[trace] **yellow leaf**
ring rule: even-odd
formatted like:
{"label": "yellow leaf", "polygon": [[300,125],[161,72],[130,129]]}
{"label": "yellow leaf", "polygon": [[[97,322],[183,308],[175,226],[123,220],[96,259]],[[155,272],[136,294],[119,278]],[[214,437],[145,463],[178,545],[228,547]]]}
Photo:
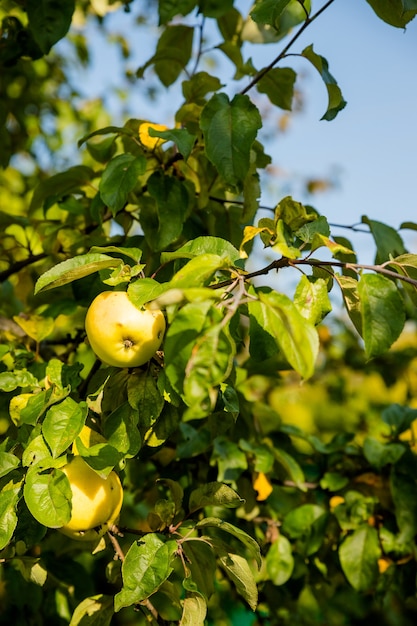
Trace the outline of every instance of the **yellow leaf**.
{"label": "yellow leaf", "polygon": [[261,501],[266,500],[273,490],[271,483],[267,477],[263,472],[259,472],[256,477],[253,483],[253,487],[258,493],[256,500]]}
{"label": "yellow leaf", "polygon": [[168,126],[147,122],[145,122],[139,125],[139,138],[142,144],[148,149],[152,150],[159,146],[167,140],[157,137],[151,137],[149,134],[149,129],[153,129],[157,131],[163,131],[168,130]]}
{"label": "yellow leaf", "polygon": [[49,335],[54,331],[54,318],[44,317],[40,315],[13,316],[14,320],[27,335],[38,343],[45,339]]}
{"label": "yellow leaf", "polygon": [[391,560],[385,557],[378,559],[378,565],[379,573],[382,574],[389,568],[392,562]]}
{"label": "yellow leaf", "polygon": [[341,496],[337,496],[337,495],[330,498],[329,505],[331,510],[334,510],[336,507],[345,502],[345,499]]}

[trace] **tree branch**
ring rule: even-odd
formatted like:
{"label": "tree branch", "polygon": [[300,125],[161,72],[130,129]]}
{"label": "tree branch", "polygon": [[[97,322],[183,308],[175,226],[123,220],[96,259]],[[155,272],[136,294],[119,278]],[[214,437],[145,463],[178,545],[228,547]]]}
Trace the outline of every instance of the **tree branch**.
{"label": "tree branch", "polygon": [[41,260],[45,259],[48,255],[45,253],[41,253],[36,255],[32,255],[25,259],[16,262],[7,269],[0,272],[0,283],[5,282],[11,275],[18,273],[22,269]]}
{"label": "tree branch", "polygon": [[[361,270],[367,270],[375,272],[400,281],[405,282],[417,288],[417,280],[388,269],[383,265],[378,264],[374,265],[344,262],[338,261],[328,261],[305,258],[303,259],[290,259],[287,257],[281,257],[263,268],[243,275],[245,281],[250,280],[255,277],[269,274],[269,272],[287,267],[295,267],[299,265],[307,265],[324,269],[336,267],[354,271],[357,273]],[[226,287],[232,283],[235,279],[232,278],[210,286],[215,289]]]}
{"label": "tree branch", "polygon": [[378,264],[374,265],[351,263],[347,263],[335,261],[323,261],[311,259],[304,259],[300,260],[290,260],[289,265],[308,265],[318,267],[326,267],[330,266],[335,267],[340,267],[346,269],[350,269],[356,272],[363,269],[373,271],[391,278],[397,279],[412,285],[417,288],[417,280],[400,274],[397,272],[388,269],[383,265]]}
{"label": "tree branch", "polygon": [[246,87],[240,91],[240,94],[245,94],[264,76],[281,60],[285,57],[288,51],[308,26],[320,16],[335,0],[328,0],[312,17],[308,16],[302,25],[277,57],[268,65],[258,72]]}

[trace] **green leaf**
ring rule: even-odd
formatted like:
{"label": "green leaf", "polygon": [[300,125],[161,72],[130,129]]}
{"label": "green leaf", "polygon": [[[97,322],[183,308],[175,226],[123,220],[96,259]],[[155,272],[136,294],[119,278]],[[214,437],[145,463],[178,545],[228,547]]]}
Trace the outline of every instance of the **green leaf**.
{"label": "green leaf", "polygon": [[300,202],[296,201],[290,196],[286,196],[278,203],[275,209],[275,222],[282,220],[286,226],[290,229],[290,231],[298,236],[301,231],[302,227],[311,222],[315,223],[319,221],[319,224],[312,227],[316,233],[318,228],[320,232],[327,227],[323,220],[317,220],[316,214],[310,210]]}
{"label": "green leaf", "polygon": [[374,515],[376,498],[371,496],[365,496],[357,491],[351,491],[344,492],[344,502],[338,505],[333,512],[340,526],[343,531],[354,530],[360,527],[364,524],[367,524],[371,516]]}
{"label": "green leaf", "polygon": [[26,504],[30,512],[37,521],[45,526],[53,528],[59,528],[69,522],[71,515],[71,504],[72,494],[70,485],[68,479],[64,473],[56,468],[51,471],[44,469],[42,461],[28,469],[24,489],[24,496]]}
{"label": "green leaf", "polygon": [[127,291],[129,298],[136,307],[141,308],[147,303],[157,298],[169,288],[167,283],[162,284],[151,278],[143,278],[141,279],[129,284]]}
{"label": "green leaf", "polygon": [[322,479],[320,481],[320,486],[322,489],[326,489],[332,492],[337,491],[344,488],[349,482],[348,477],[344,476],[338,472],[325,472]]}
{"label": "green leaf", "polygon": [[393,404],[383,409],[381,415],[382,421],[390,426],[392,432],[396,437],[410,428],[413,421],[417,419],[417,409],[397,404]]}
{"label": "green leaf", "polygon": [[162,0],[158,3],[159,19],[159,25],[167,24],[169,22],[178,15],[186,16],[191,12],[197,3],[197,0]]}
{"label": "green leaf", "polygon": [[40,461],[52,458],[50,450],[47,445],[43,436],[41,435],[33,437],[25,449],[22,455],[22,466],[29,466],[39,462]]}
{"label": "green leaf", "polygon": [[[44,203],[47,199],[49,207],[53,204],[69,194],[78,192],[93,179],[95,175],[93,170],[89,167],[81,165],[69,168],[67,171],[52,176],[47,179],[40,182],[35,188],[30,204],[29,211],[32,213],[43,206]],[[33,4],[38,4],[36,0],[33,0]]]}
{"label": "green leaf", "polygon": [[156,591],[169,576],[173,570],[173,562],[175,553],[178,547],[176,541],[172,540],[165,541],[158,535],[154,533],[149,533],[140,540],[133,543],[127,553],[122,568],[123,588],[114,598],[116,612],[123,608],[136,604],[146,599]]}
{"label": "green leaf", "polygon": [[236,263],[240,258],[239,251],[227,240],[219,237],[207,236],[202,236],[191,240],[173,252],[163,252],[161,255],[161,263],[167,263],[176,259],[180,259],[184,258],[191,259],[201,255],[208,254],[218,256],[228,260],[232,264]]}
{"label": "green leaf", "polygon": [[130,137],[134,136],[136,133],[131,128],[127,127],[108,126],[103,128],[93,131],[82,137],[78,142],[78,147],[80,147],[87,141],[93,137],[107,134],[126,135]]}
{"label": "green leaf", "polygon": [[69,626],[110,626],[111,621],[114,614],[113,601],[113,597],[100,594],[88,597],[81,601],[75,608],[70,621]]}
{"label": "green leaf", "polygon": [[187,65],[191,57],[193,40],[194,28],[183,25],[172,25],[165,28],[159,38],[155,54],[146,64],[137,70],[137,75],[140,79],[148,66],[154,65],[155,72],[163,85],[167,87],[174,83]]}
{"label": "green leaf", "polygon": [[228,267],[228,259],[214,254],[202,254],[189,260],[173,277],[170,282],[171,287],[176,288],[201,287],[209,284],[214,275],[217,271]]}
{"label": "green leaf", "polygon": [[223,86],[218,77],[213,76],[204,71],[195,73],[189,80],[184,80],[182,83],[182,90],[184,97],[187,102],[193,102],[203,106],[206,101],[205,96],[209,93],[218,91]]}
{"label": "green leaf", "polygon": [[352,587],[358,591],[367,591],[372,589],[376,582],[378,574],[378,559],[381,555],[381,550],[376,529],[366,524],[356,530],[344,540],[339,549],[339,557],[342,569]]}
{"label": "green leaf", "polygon": [[196,489],[191,492],[189,500],[189,511],[192,513],[199,509],[209,506],[220,506],[228,508],[235,508],[241,505],[243,502],[242,498],[229,486],[219,482],[209,482]]}
{"label": "green leaf", "polygon": [[[92,246],[90,250],[91,253],[99,252],[100,253],[114,253],[120,256],[125,256],[134,261],[136,265],[139,264],[142,256],[142,250],[138,248],[132,247],[128,247],[108,245],[109,246]],[[143,269],[144,265],[140,268]]]}
{"label": "green leaf", "polygon": [[147,162],[145,157],[136,157],[128,152],[114,157],[107,165],[102,175],[99,186],[100,195],[102,200],[114,216],[124,207],[127,201],[129,193],[135,188],[138,182],[138,177],[145,172]]}
{"label": "green leaf", "polygon": [[155,448],[161,446],[178,428],[181,417],[176,407],[169,403],[166,402],[161,413],[157,419],[146,432],[144,436],[144,440],[147,446]]}
{"label": "green leaf", "polygon": [[71,282],[85,277],[91,274],[104,269],[117,266],[121,264],[121,260],[103,254],[91,253],[76,256],[60,263],[48,270],[40,276],[35,285],[35,294],[39,293],[40,291],[62,286]]}
{"label": "green leaf", "polygon": [[327,523],[328,514],[326,510],[317,505],[311,504],[304,504],[292,510],[285,516],[282,528],[282,532],[297,540],[302,547],[302,550],[305,555],[310,556],[319,550],[325,538],[325,531]]}
{"label": "green leaf", "polygon": [[239,439],[239,447],[246,452],[249,452],[254,464],[254,470],[257,472],[268,473],[272,471],[274,460],[274,454],[271,446],[265,444],[257,445],[252,444],[244,439]]}
{"label": "green leaf", "polygon": [[417,12],[417,8],[414,2],[411,3],[406,0],[366,0],[370,5],[378,16],[381,19],[394,27],[403,28],[414,18]]}
{"label": "green leaf", "polygon": [[376,439],[368,437],[364,440],[363,447],[364,456],[370,464],[378,469],[380,469],[388,464],[395,464],[401,457],[405,453],[406,449],[403,444],[391,443],[382,443]]}
{"label": "green leaf", "polygon": [[211,458],[211,464],[216,464],[218,468],[217,478],[219,482],[235,483],[243,472],[248,466],[247,456],[234,441],[230,441],[226,436],[217,436],[214,441],[213,450]]}
{"label": "green leaf", "polygon": [[42,425],[42,433],[51,451],[54,458],[58,457],[69,447],[80,432],[84,425],[87,413],[87,406],[84,402],[79,404],[69,397],[67,397],[61,402],[51,407],[48,411]]}
{"label": "green leaf", "polygon": [[101,140],[94,139],[87,142],[87,149],[90,154],[94,159],[100,163],[107,163],[114,155],[117,149],[117,145],[114,137],[110,136],[105,138]]}
{"label": "green leaf", "polygon": [[189,576],[195,589],[202,593],[208,601],[215,590],[214,584],[216,568],[217,566],[214,553],[211,546],[202,538],[198,537],[193,539],[186,540],[182,543],[182,547],[188,560],[187,564],[189,571]]}
{"label": "green leaf", "polygon": [[231,185],[241,187],[249,170],[250,160],[250,151],[258,131],[263,124],[257,108],[250,100],[248,96],[237,94],[230,102],[227,95],[223,93],[214,95],[205,106],[201,114],[201,128],[204,134],[205,142],[205,148],[208,159],[212,162],[226,182]]}
{"label": "green leaf", "polygon": [[166,366],[166,374],[169,381],[175,390],[180,394],[183,389],[183,384],[186,368],[192,353],[197,338],[202,331],[206,322],[206,319],[212,305],[212,301],[207,301],[200,303],[189,303],[183,306],[177,314],[168,329],[164,342]]}
{"label": "green leaf", "polygon": [[275,27],[277,21],[286,7],[290,4],[291,0],[260,0],[255,6],[250,13],[251,17],[256,23],[267,24]]}
{"label": "green leaf", "polygon": [[257,83],[257,89],[259,92],[267,95],[271,103],[285,110],[291,110],[294,93],[294,86],[296,78],[296,72],[290,68],[275,68],[266,73]]}
{"label": "green leaf", "polygon": [[233,4],[233,0],[200,0],[200,9],[204,16],[214,18],[220,18],[232,8]]}
{"label": "green leaf", "polygon": [[306,20],[306,12],[310,14],[311,8],[311,4],[310,0],[304,0],[302,4],[297,0],[259,0],[255,5],[250,14],[252,19],[247,21],[246,28],[243,29],[242,38],[255,43],[273,43],[278,41],[290,32],[296,25]]}
{"label": "green leaf", "polygon": [[279,586],[284,584],[291,578],[294,568],[294,559],[292,553],[292,548],[290,543],[284,535],[280,534],[270,547],[265,558],[266,570],[269,578],[274,585]]}
{"label": "green leaf", "polygon": [[328,104],[327,111],[321,119],[329,121],[333,120],[337,115],[347,104],[343,97],[335,79],[330,73],[328,69],[328,63],[326,59],[313,51],[313,46],[311,45],[303,50],[302,55],[310,61],[320,74],[326,86],[328,94]]}
{"label": "green leaf", "polygon": [[[295,232],[296,236],[302,240],[303,242],[312,244],[317,235],[322,235],[325,237],[330,237],[330,228],[326,217],[320,216],[315,219],[304,224]],[[306,216],[310,216],[309,215],[306,211]]]}
{"label": "green leaf", "polygon": [[259,325],[276,343],[291,366],[304,378],[308,378],[312,376],[319,347],[317,331],[299,312],[294,303],[287,296],[266,289],[258,290],[259,300],[248,304],[249,314],[254,317]]}
{"label": "green leaf", "polygon": [[[261,567],[262,561],[260,548],[257,542],[248,534],[240,528],[228,522],[218,518],[210,517],[208,518],[204,518],[198,521],[195,527],[197,528],[214,527],[219,529],[233,536],[243,543],[243,544],[248,550],[251,556],[256,562],[259,568]],[[239,504],[243,504],[241,498]]]}
{"label": "green leaf", "polygon": [[15,485],[15,486],[2,489],[0,493],[0,551],[9,544],[15,530],[18,520],[16,512],[16,508],[19,497],[21,485]]}
{"label": "green leaf", "polygon": [[183,612],[178,626],[204,626],[207,612],[207,603],[203,596],[199,593],[188,592],[183,602]]}
{"label": "green leaf", "polygon": [[391,269],[395,271],[400,275],[406,276],[416,282],[414,285],[409,284],[404,281],[403,286],[409,296],[414,304],[417,305],[417,255],[407,253],[396,257],[389,263]]}
{"label": "green leaf", "polygon": [[75,0],[63,0],[58,3],[54,0],[28,0],[25,6],[28,16],[30,29],[36,42],[39,46],[44,54],[47,54],[53,45],[65,36],[70,27],[75,7]]}
{"label": "green leaf", "polygon": [[362,335],[362,326],[361,303],[358,288],[358,281],[350,276],[337,276],[337,282],[341,289],[344,302],[346,309],[351,320],[359,335]]}
{"label": "green leaf", "polygon": [[298,463],[292,456],[282,449],[274,448],[273,452],[276,460],[284,469],[290,478],[301,491],[306,491],[306,488],[304,484],[305,480],[304,473],[301,467]]}
{"label": "green leaf", "polygon": [[321,322],[328,313],[333,309],[329,298],[326,281],[322,279],[316,279],[303,275],[296,289],[294,296],[294,302],[303,317],[315,326]]}
{"label": "green leaf", "polygon": [[0,390],[6,392],[10,392],[20,387],[27,387],[36,386],[38,383],[37,379],[30,372],[25,369],[21,369],[23,370],[9,371],[0,373]]}
{"label": "green leaf", "polygon": [[367,358],[372,358],[388,350],[393,343],[399,336],[405,324],[405,315],[404,304],[396,286],[392,281],[385,277],[377,274],[363,274],[358,284],[358,290],[360,299],[362,323],[362,334],[365,344],[365,350]]}
{"label": "green leaf", "polygon": [[101,478],[106,479],[114,468],[115,468],[125,455],[113,446],[108,443],[101,443],[95,444],[89,447],[85,446],[80,437],[76,439],[77,452],[86,462]]}
{"label": "green leaf", "polygon": [[176,513],[180,511],[182,507],[183,499],[184,495],[184,491],[182,487],[178,482],[168,478],[162,478],[158,481],[167,486],[169,490],[171,499],[174,505],[174,509]]}
{"label": "green leaf", "polygon": [[149,177],[147,184],[149,194],[155,201],[154,206],[149,204],[142,207],[141,214],[141,223],[148,243],[154,251],[163,250],[180,237],[185,219],[191,200],[188,188],[183,182],[158,170]]}
{"label": "green leaf", "polygon": [[157,382],[151,370],[149,369],[143,371],[136,371],[129,377],[127,386],[128,400],[130,405],[139,415],[139,428],[143,435],[155,423],[162,411],[164,404],[164,398],[157,386]]}
{"label": "green leaf", "polygon": [[217,399],[219,385],[227,379],[232,370],[236,347],[228,327],[219,322],[203,332],[196,340],[186,367],[183,383],[183,398],[189,408],[183,419],[194,419],[206,416],[213,410]]}
{"label": "green leaf", "polygon": [[417,230],[417,224],[416,222],[406,221],[404,222],[402,222],[399,227],[399,230],[405,229],[409,229],[415,231]]}
{"label": "green leaf", "polygon": [[400,532],[399,538],[402,543],[406,543],[413,540],[417,532],[417,502],[415,486],[415,477],[416,467],[415,458],[404,455],[396,465],[392,466],[389,486],[394,505],[396,522]]}
{"label": "green leaf", "polygon": [[111,446],[126,457],[134,457],[140,449],[141,445],[141,437],[138,428],[139,411],[132,408],[128,402],[117,406],[103,421],[103,435]]}
{"label": "green leaf", "polygon": [[2,451],[0,451],[0,477],[4,476],[14,469],[19,466],[20,462],[19,458],[14,455],[14,454]]}
{"label": "green leaf", "polygon": [[258,591],[254,575],[245,557],[235,554],[228,550],[228,547],[217,540],[211,539],[216,550],[220,564],[228,577],[234,584],[237,591],[248,604],[253,611],[255,611],[258,603]]}
{"label": "green leaf", "polygon": [[182,155],[185,161],[187,160],[191,153],[197,138],[186,129],[177,129],[160,131],[150,127],[148,132],[151,137],[159,137],[168,141],[173,141],[177,147],[178,153]]}
{"label": "green leaf", "polygon": [[394,256],[405,254],[406,252],[402,238],[395,229],[379,221],[371,220],[365,216],[362,216],[362,223],[367,224],[369,227],[375,242],[377,249],[375,260],[375,264],[380,264],[390,260]]}
{"label": "green leaf", "polygon": [[292,233],[290,233],[283,220],[279,219],[275,225],[275,232],[273,236],[273,241],[266,243],[265,241],[265,245],[271,245],[273,251],[289,259],[295,259],[301,256],[301,249],[292,245],[294,239]]}
{"label": "green leaf", "polygon": [[221,300],[224,294],[224,287],[218,289],[214,289],[202,287],[197,287],[183,288],[171,287],[171,283],[166,283],[164,291],[150,304],[150,308],[155,308],[163,309],[168,307],[171,305],[179,305],[186,302],[198,302],[210,300]]}

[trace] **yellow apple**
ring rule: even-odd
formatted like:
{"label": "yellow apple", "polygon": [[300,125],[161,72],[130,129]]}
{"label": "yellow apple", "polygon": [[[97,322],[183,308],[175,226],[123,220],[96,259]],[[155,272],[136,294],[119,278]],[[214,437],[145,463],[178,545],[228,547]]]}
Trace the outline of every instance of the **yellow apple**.
{"label": "yellow apple", "polygon": [[101,477],[79,456],[75,456],[62,470],[69,480],[72,493],[72,508],[70,521],[58,530],[69,537],[83,541],[91,541],[96,540],[103,536],[111,526],[117,523],[122,505],[123,499],[123,489],[119,477],[113,470],[106,479]]}
{"label": "yellow apple", "polygon": [[138,309],[129,299],[126,292],[118,291],[107,291],[100,294],[93,300],[87,312],[85,326],[88,340],[95,355],[106,364],[117,367],[137,367],[149,361],[161,345],[166,326],[164,315],[160,310]]}

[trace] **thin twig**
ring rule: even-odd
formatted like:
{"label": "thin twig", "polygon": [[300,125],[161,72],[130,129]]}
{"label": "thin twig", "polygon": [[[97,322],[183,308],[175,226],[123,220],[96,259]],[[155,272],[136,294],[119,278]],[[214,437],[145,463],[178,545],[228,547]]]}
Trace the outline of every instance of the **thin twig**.
{"label": "thin twig", "polygon": [[383,265],[378,264],[374,265],[351,263],[346,263],[334,261],[323,261],[311,259],[308,260],[303,259],[299,260],[291,260],[288,265],[304,264],[317,267],[326,266],[339,267],[352,270],[356,272],[359,270],[370,270],[388,277],[401,280],[417,287],[417,279],[413,279],[407,276],[402,275],[394,271],[388,269]]}
{"label": "thin twig", "polygon": [[240,94],[244,95],[270,71],[271,71],[276,64],[285,57],[287,52],[301,35],[307,27],[321,15],[335,0],[328,0],[312,17],[308,16],[302,25],[277,57],[268,65],[258,72],[246,87],[240,91]]}
{"label": "thin twig", "polygon": [[159,616],[158,612],[154,606],[150,601],[149,598],[148,598],[138,603],[141,605],[145,607],[150,613],[156,622],[159,623]]}
{"label": "thin twig", "polygon": [[[263,268],[243,275],[245,282],[259,276],[266,275],[272,271],[281,269],[287,267],[296,267],[300,265],[307,265],[317,267],[325,270],[329,267],[337,267],[349,270],[354,270],[357,274],[361,270],[367,270],[375,272],[400,281],[408,283],[417,288],[417,280],[388,269],[383,265],[373,265],[354,263],[350,263],[332,260],[328,261],[312,259],[290,259],[287,257],[282,257],[272,262]],[[210,286],[214,289],[230,286],[233,279],[228,279],[224,281]]]}
{"label": "thin twig", "polygon": [[122,562],[124,562],[125,558],[125,556],[117,538],[116,537],[114,533],[109,530],[107,534],[113,546],[115,553],[115,557],[116,557]]}
{"label": "thin twig", "polygon": [[191,76],[192,76],[196,73],[199,63],[203,50],[202,51],[203,39],[203,34],[205,22],[205,16],[203,16],[200,25],[198,26],[199,36],[199,40],[198,49],[194,66],[191,72]]}

